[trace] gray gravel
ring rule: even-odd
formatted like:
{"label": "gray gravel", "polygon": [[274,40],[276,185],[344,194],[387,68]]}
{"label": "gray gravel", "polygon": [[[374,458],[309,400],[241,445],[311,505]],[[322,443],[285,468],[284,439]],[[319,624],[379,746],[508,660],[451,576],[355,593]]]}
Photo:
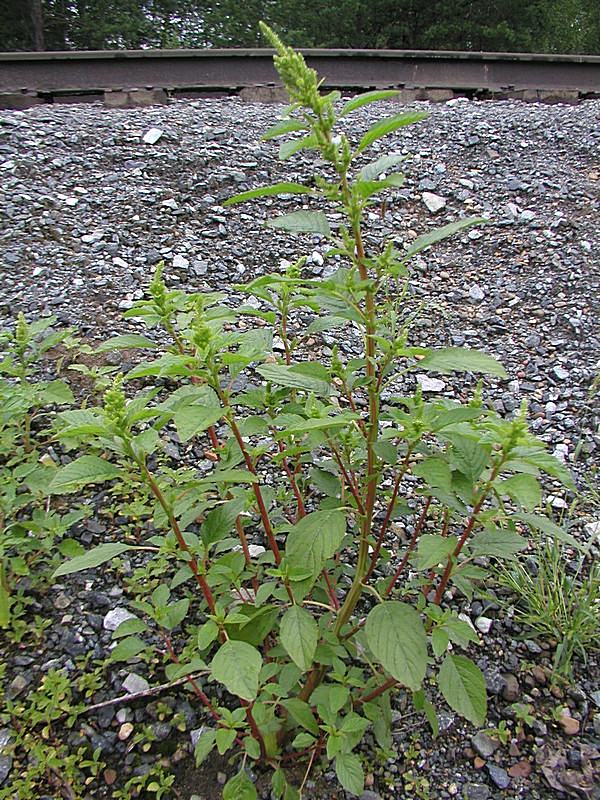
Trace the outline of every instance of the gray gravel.
{"label": "gray gravel", "polygon": [[[0,327],[11,324],[20,309],[30,317],[53,313],[94,342],[136,327],[120,316],[142,293],[158,260],[165,259],[171,285],[196,289],[224,289],[236,303],[233,285],[307,255],[307,274],[327,274],[336,267],[320,237],[288,237],[264,227],[263,221],[283,206],[298,208],[298,199],[261,201],[255,205],[224,209],[219,203],[236,192],[282,179],[308,181],[313,170],[311,155],[280,164],[274,143],[260,141],[260,134],[276,120],[280,107],[244,104],[233,99],[175,103],[147,109],[109,110],[93,105],[42,107],[0,115],[0,258],[3,269]],[[526,397],[533,429],[583,479],[600,460],[599,411],[589,390],[600,365],[598,234],[599,135],[600,100],[573,106],[453,101],[441,105],[413,104],[432,113],[429,121],[390,136],[371,157],[390,151],[406,153],[406,186],[395,192],[385,209],[374,208],[368,222],[367,242],[385,234],[403,245],[428,229],[470,214],[487,216],[491,224],[455,238],[414,261],[414,302],[427,303],[413,334],[415,343],[478,346],[502,359],[510,379],[485,381],[489,399],[501,414],[512,414]],[[414,720],[402,723],[403,706],[394,736],[396,757],[372,770],[385,778],[385,797],[402,797],[400,773],[407,765],[430,778],[432,798],[549,798],[544,789],[508,775],[505,753],[487,752],[488,738],[444,711],[439,742],[417,756],[410,741]],[[105,574],[88,584],[89,574],[53,588],[43,609],[56,608],[57,620],[47,635],[42,671],[59,667],[71,672],[84,652],[103,659],[118,615],[130,613],[121,588],[105,584]],[[472,619],[485,620],[486,654],[479,659],[498,718],[510,718],[510,703],[549,696],[542,683],[521,688],[515,676],[521,662],[541,656],[495,608],[473,603]],[[144,708],[107,708],[71,737],[73,746],[82,737],[107,753],[124,753],[127,746],[116,739],[120,725],[146,723],[152,704]],[[457,398],[472,390],[472,379],[419,376],[423,390]],[[353,139],[383,114],[398,111],[392,106],[358,110],[346,124]],[[123,669],[116,671],[101,699],[141,688],[141,676]],[[94,519],[82,524],[81,541],[99,543],[106,529]],[[10,675],[20,672],[28,686],[30,659],[11,657]],[[202,719],[181,699],[178,707],[194,731]],[[483,772],[473,769],[468,760],[485,753],[491,761]],[[336,337],[314,344],[325,358]],[[350,355],[356,345],[345,333],[339,346]],[[570,697],[568,703],[584,718],[583,701]],[[553,502],[560,510],[568,501],[558,488]],[[584,681],[588,693],[598,686],[591,671]],[[314,796],[328,797],[327,774]],[[0,778],[11,766],[0,753]],[[367,789],[364,799],[380,795]]]}
{"label": "gray gravel", "polygon": [[[24,112],[5,112],[0,119],[0,208],[3,219],[0,252],[4,274],[1,324],[22,309],[31,315],[56,313],[61,322],[76,324],[83,334],[97,340],[127,328],[119,313],[141,295],[156,262],[164,258],[173,284],[195,288],[224,288],[303,255],[309,256],[308,270],[325,275],[336,263],[322,257],[326,245],[316,237],[291,238],[265,228],[262,222],[282,205],[297,208],[297,199],[224,209],[219,203],[235,192],[283,178],[308,181],[313,161],[311,154],[280,164],[274,142],[260,142],[260,134],[276,119],[281,107],[244,104],[236,99],[185,102],[134,110],[108,110],[96,105],[40,107]],[[482,347],[502,358],[512,380],[487,386],[500,413],[512,413],[527,397],[534,430],[550,443],[558,457],[572,462],[576,446],[583,457],[597,459],[599,444],[594,420],[583,423],[589,386],[599,367],[598,188],[600,184],[600,100],[573,106],[454,100],[444,104],[413,103],[431,114],[430,120],[392,135],[372,149],[373,156],[389,151],[406,153],[407,185],[394,193],[383,216],[375,207],[368,222],[373,235],[394,235],[401,245],[428,229],[465,215],[485,215],[492,224],[455,238],[414,261],[417,296],[430,304],[415,334],[418,341]],[[345,122],[348,133],[355,138],[376,118],[399,109],[393,105],[359,109]],[[456,388],[448,384],[442,390],[451,397]]]}

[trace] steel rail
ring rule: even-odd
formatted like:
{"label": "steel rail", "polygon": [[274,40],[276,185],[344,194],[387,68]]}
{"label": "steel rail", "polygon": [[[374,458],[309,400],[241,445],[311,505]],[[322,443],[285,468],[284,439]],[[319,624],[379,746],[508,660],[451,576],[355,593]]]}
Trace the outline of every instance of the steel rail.
{"label": "steel rail", "polygon": [[[88,94],[139,89],[161,89],[176,95],[189,91],[224,91],[235,93],[246,88],[279,85],[272,63],[272,51],[265,49],[200,49],[196,50],[147,50],[75,51],[0,53],[0,94],[20,93],[51,97],[72,94]],[[307,49],[302,51],[310,65],[325,77],[324,87],[341,89],[384,88],[447,90],[480,93],[518,92],[525,90],[541,92],[564,92],[579,96],[600,95],[600,56],[393,50],[329,50]]]}

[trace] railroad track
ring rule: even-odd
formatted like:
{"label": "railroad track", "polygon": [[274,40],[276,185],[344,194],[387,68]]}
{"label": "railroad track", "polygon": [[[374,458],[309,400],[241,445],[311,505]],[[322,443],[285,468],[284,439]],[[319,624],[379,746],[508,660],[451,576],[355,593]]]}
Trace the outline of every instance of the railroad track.
{"label": "railroad track", "polygon": [[[264,49],[209,49],[205,50],[79,51],[32,53],[0,53],[0,107],[26,107],[37,103],[103,100],[110,105],[143,105],[164,100],[169,96],[211,96],[237,93],[250,100],[280,100],[282,92],[272,62],[272,51]],[[576,100],[600,95],[600,56],[385,50],[328,50],[308,49],[302,51],[310,65],[325,77],[325,87],[351,91],[373,88],[398,88],[406,99],[448,99],[455,94],[482,97],[511,97],[529,100]]]}

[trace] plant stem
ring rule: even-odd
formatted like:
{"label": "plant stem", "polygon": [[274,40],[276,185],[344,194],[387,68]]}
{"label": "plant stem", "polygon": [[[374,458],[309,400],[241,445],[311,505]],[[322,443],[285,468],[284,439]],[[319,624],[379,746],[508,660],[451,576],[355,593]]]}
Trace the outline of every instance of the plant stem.
{"label": "plant stem", "polygon": [[392,493],[375,547],[371,555],[371,559],[370,564],[364,579],[364,583],[369,580],[376,566],[384,539],[390,523],[401,482],[408,468],[412,450],[410,446],[408,451],[396,477]]}
{"label": "plant stem", "polygon": [[428,497],[408,546],[401,562],[387,588],[384,594],[385,597],[388,597],[404,569],[412,552],[416,546],[420,535],[424,526],[428,511],[432,501],[432,497]]}
{"label": "plant stem", "polygon": [[360,696],[354,703],[354,705],[361,705],[371,701],[395,686],[399,682],[394,678],[388,678],[386,681],[367,694]]}
{"label": "plant stem", "polygon": [[141,470],[148,485],[166,514],[170,525],[174,533],[181,550],[187,554],[189,558],[189,565],[202,591],[211,613],[215,614],[215,601],[204,575],[200,571],[196,558],[185,541],[178,522],[171,508],[158,485],[144,463],[136,459],[136,461]]}

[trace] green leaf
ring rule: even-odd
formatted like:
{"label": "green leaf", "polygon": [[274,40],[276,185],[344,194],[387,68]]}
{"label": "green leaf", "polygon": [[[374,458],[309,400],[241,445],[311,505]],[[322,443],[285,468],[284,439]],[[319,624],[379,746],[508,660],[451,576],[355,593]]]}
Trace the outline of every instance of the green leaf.
{"label": "green leaf", "polygon": [[218,728],[216,735],[216,743],[217,749],[220,755],[224,755],[232,746],[235,740],[236,736],[235,730],[223,728]]}
{"label": "green leaf", "polygon": [[281,704],[285,707],[295,722],[314,735],[318,735],[319,729],[318,724],[308,704],[298,698],[294,697],[286,700]]}
{"label": "green leaf", "polygon": [[224,787],[222,796],[223,800],[257,800],[257,793],[254,785],[246,773],[242,768],[239,773],[229,780]]}
{"label": "green leaf", "polygon": [[539,483],[535,477],[529,474],[521,473],[500,481],[501,480],[494,481],[494,487],[500,495],[507,495],[518,504],[526,511],[531,511],[540,505],[542,497],[541,488]]}
{"label": "green leaf", "polygon": [[487,700],[485,679],[480,669],[469,659],[463,656],[448,654],[443,662],[438,674],[438,685],[445,699],[451,708],[477,726],[483,725],[487,711]]}
{"label": "green leaf", "polygon": [[315,743],[315,738],[311,734],[304,732],[300,732],[296,736],[292,742],[292,746],[296,749],[301,750],[305,749],[311,746]]}
{"label": "green leaf", "polygon": [[317,143],[313,135],[309,135],[302,138],[295,139],[281,143],[279,150],[279,160],[284,161],[286,160],[299,151],[305,149],[313,149],[317,147]]}
{"label": "green leaf", "polygon": [[146,623],[136,617],[125,619],[122,623],[120,623],[112,635],[113,639],[123,638],[124,636],[128,636],[146,631],[148,627]]}
{"label": "green leaf", "polygon": [[426,119],[430,115],[422,112],[408,112],[384,119],[374,124],[363,137],[360,142],[356,152],[359,153],[363,151],[378,139],[400,128]]}
{"label": "green leaf", "polygon": [[468,544],[471,555],[475,557],[482,556],[510,559],[527,547],[527,540],[516,532],[495,527],[489,527],[484,530],[477,533],[470,539]]}
{"label": "green leaf", "polygon": [[105,482],[119,477],[121,473],[119,468],[107,461],[97,456],[85,455],[59,469],[50,483],[48,490],[51,494],[69,493],[78,490],[87,485]]}
{"label": "green leaf", "polygon": [[177,429],[178,436],[182,442],[186,442],[197,434],[206,430],[212,425],[216,424],[223,417],[223,410],[219,407],[203,407],[197,404],[191,404],[178,407],[173,416],[173,420]]}
{"label": "green leaf", "polygon": [[53,574],[54,578],[99,566],[129,550],[135,549],[134,547],[126,544],[118,543],[104,543],[88,551],[84,554],[76,557],[64,563],[57,568]]}
{"label": "green leaf", "polygon": [[487,219],[476,217],[471,217],[439,227],[421,236],[414,240],[403,257],[404,262],[423,250],[452,235],[466,228],[487,223]]}
{"label": "green leaf", "polygon": [[429,723],[434,740],[439,734],[439,725],[434,706],[426,697],[424,691],[420,690],[417,692],[413,693],[413,703],[416,710],[423,713]]}
{"label": "green leaf", "polygon": [[215,747],[216,739],[216,730],[213,729],[203,730],[198,739],[194,751],[195,761],[196,767],[199,767],[205,760]]}
{"label": "green leaf", "polygon": [[418,689],[425,676],[427,661],[427,636],[419,614],[411,605],[397,601],[387,601],[374,607],[368,615],[365,629],[368,644],[378,662],[397,680],[405,686],[414,690]]}
{"label": "green leaf", "polygon": [[440,458],[434,457],[430,457],[412,467],[413,474],[424,479],[429,486],[441,489],[447,492],[451,492],[452,476],[452,472],[447,462]]}
{"label": "green leaf", "polygon": [[316,621],[311,614],[300,606],[294,605],[287,610],[281,619],[280,628],[281,643],[296,665],[304,672],[309,670],[313,662],[318,640],[318,629]]}
{"label": "green leaf", "polygon": [[305,569],[313,576],[303,581],[294,582],[293,591],[297,598],[304,596],[311,587],[325,565],[326,561],[336,553],[344,537],[346,529],[346,519],[344,513],[338,510],[328,510],[309,513],[298,522],[291,530],[287,537],[285,554],[289,566],[299,569]]}
{"label": "green leaf", "polygon": [[440,535],[428,534],[424,534],[420,536],[416,555],[415,565],[417,570],[426,570],[436,566],[447,561],[447,559],[455,549],[457,541],[455,537],[444,537]]}
{"label": "green leaf", "polygon": [[507,377],[504,367],[494,358],[480,351],[459,347],[450,347],[429,351],[425,357],[414,365],[414,368],[446,374],[456,371],[470,371],[478,373],[494,375],[503,378]]}
{"label": "green leaf", "polygon": [[367,182],[375,180],[383,173],[396,166],[406,160],[406,156],[402,155],[385,155],[370,163],[361,169],[360,174],[360,179]]}
{"label": "green leaf", "polygon": [[320,396],[329,396],[331,393],[330,383],[322,377],[316,377],[299,371],[298,366],[294,367],[290,367],[283,365],[265,364],[257,367],[257,372],[266,380],[275,384],[289,388],[300,389],[308,392],[312,392]]}
{"label": "green leaf", "polygon": [[120,349],[130,349],[139,348],[156,349],[159,345],[152,340],[142,335],[134,334],[128,334],[111,337],[95,349],[96,354]]}
{"label": "green leaf", "polygon": [[277,123],[266,131],[261,138],[263,140],[269,140],[285,134],[301,130],[307,130],[307,125],[299,120],[295,119],[284,119]]}
{"label": "green leaf", "polygon": [[74,403],[74,397],[72,392],[68,385],[63,380],[56,380],[48,383],[43,390],[43,399],[44,403],[49,404],[64,405]]}
{"label": "green leaf", "polygon": [[146,643],[138,637],[134,636],[130,636],[122,640],[110,653],[110,659],[113,661],[125,661],[136,656],[147,648]]}
{"label": "green leaf", "polygon": [[359,94],[345,103],[339,115],[340,118],[344,117],[355,110],[368,104],[398,96],[400,92],[397,90],[375,90]]}
{"label": "green leaf", "polygon": [[344,789],[351,794],[358,795],[362,794],[364,787],[364,774],[361,762],[358,756],[351,753],[339,753],[335,759],[335,767],[337,778]]}
{"label": "green leaf", "polygon": [[211,670],[213,678],[224,685],[229,692],[245,700],[251,701],[255,699],[258,693],[259,675],[262,665],[262,659],[258,650],[245,642],[229,640],[222,645],[211,662]]}
{"label": "green leaf", "polygon": [[260,197],[285,194],[303,194],[312,193],[313,189],[304,185],[292,182],[281,182],[270,186],[262,187],[237,194],[222,203],[223,206],[233,205],[255,199]]}
{"label": "green leaf", "polygon": [[453,434],[448,434],[448,437],[452,444],[452,449],[451,456],[456,466],[460,472],[468,478],[471,483],[476,482],[487,465],[489,461],[491,450],[490,445],[483,445],[465,436]]}
{"label": "green leaf", "polygon": [[585,549],[574,537],[547,517],[529,513],[522,512],[512,515],[512,518],[520,521],[528,526],[528,527],[543,533],[564,543],[579,550]]}
{"label": "green leaf", "polygon": [[163,624],[167,629],[172,630],[181,624],[181,623],[188,613],[190,602],[189,598],[183,598],[167,607],[166,614]]}
{"label": "green leaf", "polygon": [[207,547],[223,539],[230,534],[237,518],[243,509],[244,505],[244,501],[233,500],[218,506],[210,511],[202,524],[200,533],[203,544]]}
{"label": "green leaf", "polygon": [[329,236],[331,231],[327,218],[323,212],[297,211],[291,213],[279,216],[271,219],[267,221],[267,226],[284,230],[296,233],[317,233],[325,236]]}

